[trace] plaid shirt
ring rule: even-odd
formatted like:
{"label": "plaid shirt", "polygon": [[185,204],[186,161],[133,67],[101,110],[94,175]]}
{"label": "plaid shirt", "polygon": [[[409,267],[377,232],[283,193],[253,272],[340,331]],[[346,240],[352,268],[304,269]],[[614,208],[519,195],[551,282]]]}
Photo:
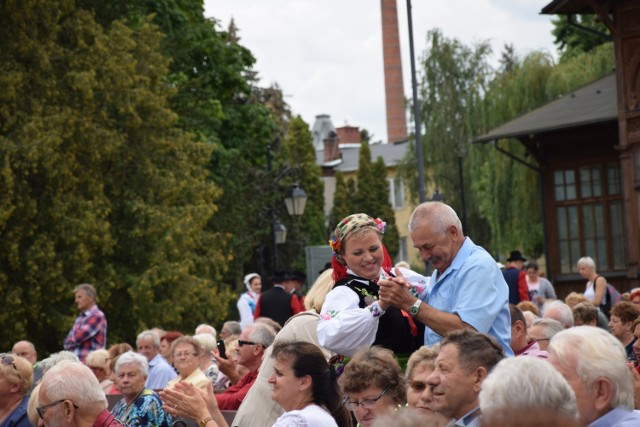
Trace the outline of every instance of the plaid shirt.
{"label": "plaid shirt", "polygon": [[70,351],[74,352],[83,363],[90,352],[97,349],[102,349],[106,347],[107,322],[104,314],[96,304],[88,310],[80,314],[77,318],[74,325],[68,334],[64,341],[64,349]]}

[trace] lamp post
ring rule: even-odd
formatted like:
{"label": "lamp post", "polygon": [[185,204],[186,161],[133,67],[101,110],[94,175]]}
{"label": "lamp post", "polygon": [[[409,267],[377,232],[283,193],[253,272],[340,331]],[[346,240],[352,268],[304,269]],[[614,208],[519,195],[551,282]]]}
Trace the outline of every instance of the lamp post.
{"label": "lamp post", "polygon": [[[271,205],[270,210],[272,238],[273,262],[273,268],[274,272],[279,269],[278,244],[283,244],[286,242],[287,232],[286,226],[279,221],[277,215],[275,206]],[[288,214],[293,217],[301,216],[304,212],[307,200],[307,196],[303,189],[295,182],[286,192],[284,200]],[[268,172],[272,173],[272,149],[271,144],[267,144],[267,162]],[[276,183],[280,180],[277,178]]]}

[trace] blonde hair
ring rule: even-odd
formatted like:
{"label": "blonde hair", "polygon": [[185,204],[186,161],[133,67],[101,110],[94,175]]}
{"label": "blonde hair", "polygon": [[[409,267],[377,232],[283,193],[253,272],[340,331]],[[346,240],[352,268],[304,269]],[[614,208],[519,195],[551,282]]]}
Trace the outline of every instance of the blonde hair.
{"label": "blonde hair", "polygon": [[319,314],[327,294],[332,290],[334,284],[332,277],[333,269],[328,269],[321,273],[318,277],[308,292],[304,301],[304,305],[307,310],[313,309]]}
{"label": "blonde hair", "polygon": [[26,395],[29,391],[31,389],[33,376],[33,368],[30,362],[24,358],[11,353],[2,353],[0,356],[5,357],[10,357],[14,360],[8,364],[0,363],[0,376],[5,379],[5,381],[13,385],[19,385],[20,389],[19,391],[21,395]]}

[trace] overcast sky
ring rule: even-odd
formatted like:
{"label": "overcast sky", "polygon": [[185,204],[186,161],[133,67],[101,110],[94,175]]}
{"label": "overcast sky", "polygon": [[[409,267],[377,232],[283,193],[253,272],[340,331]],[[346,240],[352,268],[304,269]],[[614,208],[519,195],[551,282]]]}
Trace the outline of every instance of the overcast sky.
{"label": "overcast sky", "polygon": [[[276,83],[281,87],[294,114],[300,114],[311,127],[317,114],[329,114],[335,126],[350,125],[368,129],[375,139],[387,140],[386,131],[380,0],[205,0],[205,16],[217,18],[226,30],[231,16],[235,19],[242,45],[251,50],[257,61],[254,67],[261,78],[261,87]],[[512,43],[520,56],[535,50],[545,50],[556,55],[553,43],[551,17],[540,15],[540,11],[551,0],[413,0],[414,42],[418,59],[426,47],[426,33],[438,27],[447,38],[456,38],[467,45],[488,39],[493,47],[495,64],[505,43]],[[401,42],[405,95],[411,97],[410,63],[406,5],[406,0],[398,0],[398,14]]]}

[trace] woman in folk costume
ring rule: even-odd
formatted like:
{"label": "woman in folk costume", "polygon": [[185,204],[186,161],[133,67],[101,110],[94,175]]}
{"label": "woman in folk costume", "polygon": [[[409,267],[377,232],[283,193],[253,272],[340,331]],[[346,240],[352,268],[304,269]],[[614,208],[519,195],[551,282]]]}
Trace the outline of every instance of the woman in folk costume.
{"label": "woman in folk costume", "polygon": [[[393,276],[391,260],[381,240],[387,224],[380,219],[374,219],[363,213],[347,216],[339,223],[334,232],[335,236],[330,242],[333,252],[332,262],[334,286],[327,296],[322,308],[317,332],[320,344],[327,349],[340,355],[350,357],[360,348],[377,345],[390,349],[397,356],[408,356],[423,344],[423,326],[414,321],[409,314],[395,307],[388,307],[382,301],[378,301],[378,280]],[[423,295],[428,283],[428,279],[410,270],[402,269],[402,273],[413,284],[412,292],[417,295]],[[335,361],[334,366],[341,365],[340,361]]]}
{"label": "woman in folk costume", "polygon": [[254,314],[256,306],[262,287],[260,274],[255,273],[251,273],[244,276],[244,281],[247,291],[242,294],[237,302],[237,306],[240,316],[240,323],[243,329],[254,322]]}

